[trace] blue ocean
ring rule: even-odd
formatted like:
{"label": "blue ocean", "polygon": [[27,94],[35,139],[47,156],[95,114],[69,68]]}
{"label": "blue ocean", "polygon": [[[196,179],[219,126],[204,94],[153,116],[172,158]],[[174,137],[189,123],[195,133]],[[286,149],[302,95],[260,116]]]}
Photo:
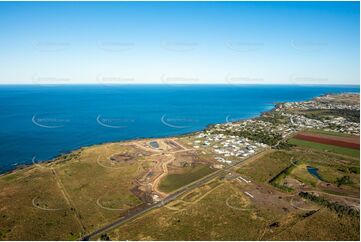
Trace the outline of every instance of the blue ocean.
{"label": "blue ocean", "polygon": [[0,172],[8,171],[22,165],[31,163],[33,158],[37,161],[46,160],[80,147],[112,141],[119,141],[147,137],[164,137],[187,133],[203,129],[210,124],[219,123],[258,116],[262,112],[272,109],[277,102],[306,100],[325,93],[354,92],[359,92],[359,86],[311,86],[261,85],[257,86],[247,85],[174,85],[135,85],[113,86],[88,85],[40,86],[30,85],[16,86],[0,86]]}

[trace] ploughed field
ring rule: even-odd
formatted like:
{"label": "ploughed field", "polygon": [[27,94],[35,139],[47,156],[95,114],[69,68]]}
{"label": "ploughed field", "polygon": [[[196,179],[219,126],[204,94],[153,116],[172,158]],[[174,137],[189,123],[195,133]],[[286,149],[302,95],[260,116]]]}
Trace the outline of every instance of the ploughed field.
{"label": "ploughed field", "polygon": [[335,136],[327,135],[302,132],[303,133],[298,133],[294,138],[318,143],[332,145],[349,148],[356,149],[360,150],[360,137],[356,136],[345,137],[341,136]]}
{"label": "ploughed field", "polygon": [[346,135],[342,133],[327,132],[320,130],[312,130],[312,132],[301,132],[297,134],[288,140],[288,143],[306,148],[316,149],[321,151],[334,153],[359,158],[360,154],[360,137],[358,136]]}

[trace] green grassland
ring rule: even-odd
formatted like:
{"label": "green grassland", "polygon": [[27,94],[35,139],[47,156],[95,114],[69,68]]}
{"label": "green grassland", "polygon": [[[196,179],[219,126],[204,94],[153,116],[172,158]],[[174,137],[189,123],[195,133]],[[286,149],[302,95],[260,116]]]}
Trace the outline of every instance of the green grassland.
{"label": "green grassland", "polygon": [[[354,195],[358,194],[360,180],[359,173],[360,166],[358,160],[352,157],[345,156],[327,152],[323,152],[313,149],[308,149],[300,147],[297,147],[287,151],[287,157],[292,156],[295,164],[287,172],[287,174],[279,175],[276,180],[277,185],[284,185],[284,180],[288,177],[298,180],[300,182],[323,191],[341,195]],[[320,180],[308,172],[307,165],[316,168],[322,180]],[[332,189],[328,189],[327,186],[317,187],[317,184],[321,181],[325,183],[329,183],[334,185]],[[262,169],[259,170],[255,169],[256,174],[263,174]],[[339,182],[346,179],[348,181],[341,185]],[[253,178],[257,176],[252,174]],[[336,187],[342,188],[341,190]],[[243,171],[247,173],[247,170]]]}
{"label": "green grassland", "polygon": [[256,181],[264,183],[270,180],[284,169],[290,165],[293,156],[289,153],[284,151],[274,151],[274,152],[267,154],[256,160],[244,166],[237,170],[237,172],[246,176]]}
{"label": "green grassland", "polygon": [[214,170],[207,165],[199,164],[195,164],[194,166],[190,167],[183,167],[181,171],[173,174],[169,174],[161,180],[161,181],[159,185],[159,190],[167,193],[175,190],[196,180],[213,172]]}
{"label": "green grassland", "polygon": [[310,133],[321,134],[334,136],[347,137],[351,137],[354,136],[349,134],[337,132],[332,131],[328,131],[320,129],[307,129],[306,131]]}
{"label": "green grassland", "polygon": [[342,117],[351,122],[355,122],[359,123],[360,121],[360,116],[359,111],[355,110],[341,109],[317,109],[313,110],[305,110],[299,111],[300,113],[308,118],[321,120],[326,119],[327,119],[331,116]]}
{"label": "green grassland", "polygon": [[338,147],[338,146],[324,144],[308,141],[301,140],[292,138],[287,141],[290,143],[290,144],[300,146],[309,148],[316,149],[323,151],[331,152],[344,155],[355,157],[359,157],[360,156],[360,152],[359,150],[342,147]]}
{"label": "green grassland", "polygon": [[318,181],[318,179],[312,175],[307,171],[307,165],[309,165],[305,163],[301,163],[295,167],[294,168],[290,174],[291,177],[295,178],[301,182],[313,186],[315,186]]}

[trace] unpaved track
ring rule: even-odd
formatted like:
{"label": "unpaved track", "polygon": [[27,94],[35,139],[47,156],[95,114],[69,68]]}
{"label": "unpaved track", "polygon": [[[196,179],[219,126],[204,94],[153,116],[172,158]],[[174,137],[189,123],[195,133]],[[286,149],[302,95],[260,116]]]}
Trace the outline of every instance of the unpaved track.
{"label": "unpaved track", "polygon": [[69,195],[66,190],[63,184],[57,174],[54,168],[51,168],[52,174],[53,174],[56,181],[58,185],[58,186],[62,193],[65,200],[70,208],[73,208],[74,214],[74,216],[79,225],[82,230],[82,232],[85,232],[85,227],[81,220],[76,208],[71,200]]}

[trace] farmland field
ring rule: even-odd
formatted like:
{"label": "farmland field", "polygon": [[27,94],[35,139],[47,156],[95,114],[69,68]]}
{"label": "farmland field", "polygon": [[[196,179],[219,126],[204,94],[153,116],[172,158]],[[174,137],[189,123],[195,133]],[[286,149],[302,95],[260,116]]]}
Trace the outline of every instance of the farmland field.
{"label": "farmland field", "polygon": [[287,141],[291,144],[309,148],[318,149],[318,150],[331,152],[344,155],[355,157],[359,157],[360,155],[360,151],[355,149],[340,147],[332,145],[322,144],[314,142],[301,140],[293,138],[292,138]]}
{"label": "farmland field", "polygon": [[315,142],[323,144],[335,145],[336,146],[355,149],[360,149],[360,137],[356,136],[344,137],[338,136],[324,135],[309,133],[301,132],[294,136],[295,139],[303,140],[308,141]]}
{"label": "farmland field", "polygon": [[351,137],[354,136],[346,133],[335,132],[333,131],[328,131],[320,129],[308,129],[306,130],[308,133],[321,134],[334,136],[347,137]]}

